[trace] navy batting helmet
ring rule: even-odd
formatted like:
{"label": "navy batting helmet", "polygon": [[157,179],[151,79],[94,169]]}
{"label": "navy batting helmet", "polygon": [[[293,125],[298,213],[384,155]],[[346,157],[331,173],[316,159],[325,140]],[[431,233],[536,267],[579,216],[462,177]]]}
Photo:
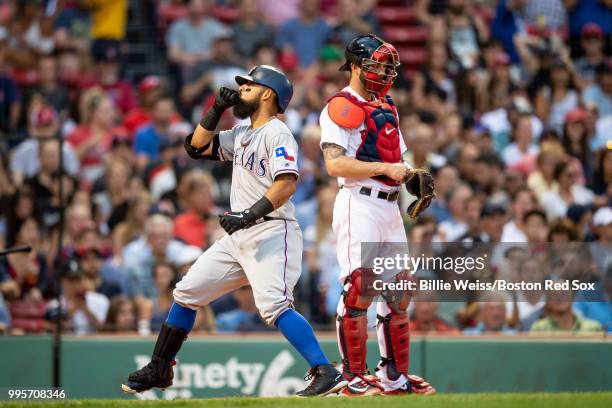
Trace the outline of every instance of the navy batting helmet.
{"label": "navy batting helmet", "polygon": [[236,82],[240,85],[250,82],[265,86],[271,89],[276,93],[279,112],[283,113],[289,104],[293,94],[293,86],[285,74],[277,68],[266,65],[260,65],[251,69],[248,75],[241,75],[235,77]]}

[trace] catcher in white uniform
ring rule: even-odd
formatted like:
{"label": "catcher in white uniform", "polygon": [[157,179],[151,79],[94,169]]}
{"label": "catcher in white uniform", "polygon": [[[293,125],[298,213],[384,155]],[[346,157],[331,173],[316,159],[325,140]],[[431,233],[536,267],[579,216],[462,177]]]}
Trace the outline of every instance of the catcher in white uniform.
{"label": "catcher in white uniform", "polygon": [[[193,326],[197,309],[236,289],[250,284],[256,305],[267,324],[276,326],[311,366],[307,378],[313,380],[306,389],[298,392],[297,396],[320,396],[339,392],[348,384],[340,372],[333,367],[323,353],[310,325],[293,307],[293,289],[300,276],[302,253],[302,235],[295,218],[294,205],[288,200],[295,191],[298,174],[297,165],[297,144],[290,131],[276,116],[287,108],[293,93],[292,85],[283,72],[273,67],[261,65],[254,68],[245,76],[236,76],[239,91],[222,87],[213,105],[194,132],[186,138],[184,146],[187,153],[193,159],[232,161],[231,211],[220,216],[220,224],[228,234],[216,242],[199,257],[176,287],[173,294],[174,302],[158,336],[151,363],[129,375],[128,380],[122,387],[125,392],[134,393],[145,391],[153,387],[166,388],[172,385],[174,358]],[[243,119],[249,118],[252,124],[214,133],[224,111],[231,107],[236,116]]]}
{"label": "catcher in white uniform", "polygon": [[[328,174],[337,177],[341,188],[334,203],[333,228],[338,243],[337,251],[344,290],[337,309],[337,332],[344,376],[350,382],[342,394],[349,396],[414,393],[431,395],[436,390],[421,378],[408,374],[409,358],[409,318],[407,313],[410,297],[409,292],[402,292],[400,296],[385,298],[377,304],[377,333],[381,358],[376,370],[376,376],[370,375],[366,366],[367,310],[375,296],[367,282],[373,276],[372,271],[362,266],[362,242],[379,243],[380,250],[384,251],[385,243],[406,243],[407,239],[397,200],[401,184],[405,184],[409,192],[418,198],[407,210],[413,219],[429,205],[433,197],[433,178],[425,170],[412,168],[401,160],[406,148],[399,127],[399,119],[392,99],[386,94],[394,82],[399,64],[398,54],[392,45],[373,35],[363,35],[352,40],[345,49],[346,63],[339,69],[351,72],[350,84],[330,99],[319,118],[322,131],[321,144]],[[406,270],[395,275],[394,280],[407,280],[411,277]]]}

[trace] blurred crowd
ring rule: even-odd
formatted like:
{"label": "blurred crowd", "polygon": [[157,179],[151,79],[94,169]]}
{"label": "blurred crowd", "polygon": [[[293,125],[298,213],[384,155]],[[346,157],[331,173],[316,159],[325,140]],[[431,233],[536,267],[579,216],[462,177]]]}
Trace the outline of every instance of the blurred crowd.
{"label": "blurred crowd", "polygon": [[[530,250],[542,243],[587,243],[590,253],[576,267],[598,285],[600,301],[590,302],[579,293],[528,293],[512,297],[497,293],[460,302],[436,301],[434,294],[418,293],[410,310],[414,331],[476,334],[491,332],[510,334],[522,331],[612,332],[612,65],[612,0],[140,0],[0,0],[0,249],[31,244],[33,251],[0,257],[0,332],[14,334],[50,332],[59,318],[65,331],[80,334],[105,332],[150,334],[160,328],[172,302],[172,288],[202,252],[224,233],[215,216],[229,208],[231,165],[190,160],[181,146],[221,86],[236,87],[233,77],[258,64],[276,65],[286,72],[295,86],[291,105],[282,117],[298,139],[300,178],[294,201],[305,240],[303,276],[296,290],[296,306],[319,328],[331,328],[341,290],[331,221],[337,181],[326,176],[320,151],[319,114],[329,98],[349,83],[346,73],[339,71],[346,43],[357,34],[375,32],[396,45],[402,60],[401,72],[392,91],[412,165],[429,169],[436,178],[436,199],[426,214],[415,221],[405,219],[410,243],[527,243]],[[225,332],[268,330],[258,314],[249,288],[243,288],[201,308],[195,330]],[[148,40],[150,49],[165,56],[158,75],[130,75],[129,16],[139,7],[146,10],[148,28],[157,34]],[[530,282],[541,281],[551,273],[520,245],[506,249],[501,257]],[[236,120],[228,111],[219,127],[230,128]],[[400,204],[404,210],[414,198],[404,192]]]}

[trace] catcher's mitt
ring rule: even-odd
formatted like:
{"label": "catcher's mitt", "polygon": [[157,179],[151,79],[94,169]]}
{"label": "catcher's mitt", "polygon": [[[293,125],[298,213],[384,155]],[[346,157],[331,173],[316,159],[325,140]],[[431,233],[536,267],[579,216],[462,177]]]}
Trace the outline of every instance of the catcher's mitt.
{"label": "catcher's mitt", "polygon": [[423,169],[413,169],[406,180],[405,185],[409,193],[417,197],[417,200],[410,204],[407,210],[410,217],[414,219],[430,205],[435,196],[434,189],[434,181],[432,175],[427,171]]}

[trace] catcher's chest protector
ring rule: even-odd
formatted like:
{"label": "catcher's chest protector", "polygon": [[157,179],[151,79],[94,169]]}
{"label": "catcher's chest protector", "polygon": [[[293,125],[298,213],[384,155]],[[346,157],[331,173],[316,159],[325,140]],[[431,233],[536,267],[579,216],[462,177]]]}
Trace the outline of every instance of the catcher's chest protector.
{"label": "catcher's chest protector", "polygon": [[[389,96],[385,96],[384,102],[373,102],[361,101],[351,94],[343,91],[336,94],[330,99],[330,101],[334,98],[345,98],[353,105],[361,109],[364,113],[364,121],[366,129],[361,132],[361,143],[357,151],[356,156],[358,160],[369,162],[401,163],[401,151],[398,128],[399,124],[397,112],[392,100]],[[386,176],[375,176],[373,178],[387,185],[394,186],[400,184]]]}

